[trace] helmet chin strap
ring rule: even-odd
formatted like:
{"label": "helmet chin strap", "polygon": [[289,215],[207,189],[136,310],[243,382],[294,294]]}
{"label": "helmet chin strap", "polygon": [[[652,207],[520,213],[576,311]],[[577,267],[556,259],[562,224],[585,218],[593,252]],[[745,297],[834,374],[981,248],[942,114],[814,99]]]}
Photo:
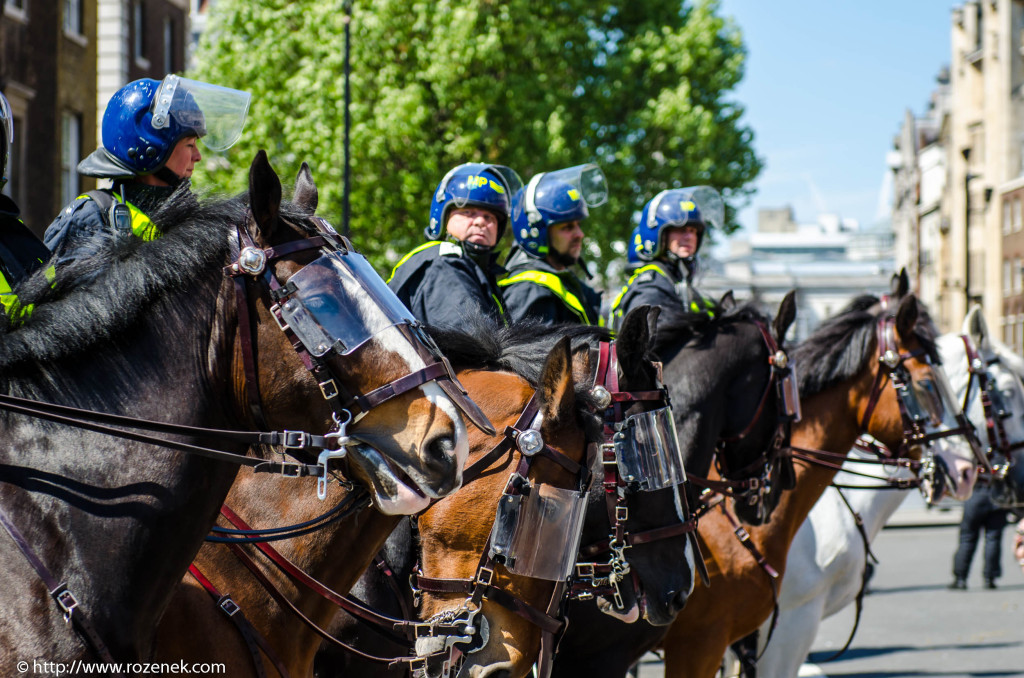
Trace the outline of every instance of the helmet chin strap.
{"label": "helmet chin strap", "polygon": [[180,186],[186,179],[180,176],[165,166],[162,166],[152,174],[157,178],[163,181],[172,187],[176,188]]}
{"label": "helmet chin strap", "polygon": [[482,265],[486,263],[494,249],[494,246],[483,245],[467,241],[459,241],[465,253],[473,260]]}

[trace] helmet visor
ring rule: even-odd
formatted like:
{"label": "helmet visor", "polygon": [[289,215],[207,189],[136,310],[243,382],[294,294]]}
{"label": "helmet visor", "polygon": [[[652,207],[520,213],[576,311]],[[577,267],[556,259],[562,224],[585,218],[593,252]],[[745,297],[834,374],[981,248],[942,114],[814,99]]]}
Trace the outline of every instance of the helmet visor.
{"label": "helmet visor", "polygon": [[304,267],[289,278],[289,286],[293,284],[296,291],[281,302],[281,313],[285,321],[311,354],[321,356],[333,349],[342,354],[350,353],[382,330],[398,324],[414,322],[410,312],[387,286],[362,255],[350,251],[346,253],[335,252],[322,256]]}
{"label": "helmet visor", "polygon": [[721,229],[724,223],[724,204],[717,190],[708,186],[698,186],[679,189],[672,189],[664,191],[657,196],[652,203],[649,219],[661,218],[664,226],[684,226],[690,223],[701,223],[708,227]]}
{"label": "helmet visor", "polygon": [[[578,194],[572,197],[572,201],[546,201],[544,210],[552,216],[569,216],[579,213],[578,199],[582,198],[587,208],[603,205],[608,200],[608,191],[606,179],[600,167],[595,164],[590,163],[536,175],[529,183],[524,193],[524,199],[516,200],[513,209],[513,219],[519,219],[523,210],[534,210],[538,195],[561,184],[567,184]],[[558,204],[564,205],[563,211],[558,208]]]}
{"label": "helmet visor", "polygon": [[555,181],[569,184],[579,191],[588,208],[604,205],[608,199],[608,188],[605,176],[599,165],[588,163],[556,171],[545,173],[542,182]]}
{"label": "helmet visor", "polygon": [[[449,172],[439,189],[438,196],[442,195],[446,190],[451,197],[452,203],[456,208],[465,207],[472,199],[474,190],[480,186],[482,182],[486,182],[495,193],[506,195],[510,204],[514,194],[523,187],[522,181],[516,172],[509,167],[482,163],[466,163],[455,168]],[[451,181],[452,177],[457,170],[461,174],[469,174],[471,181]]]}
{"label": "helmet visor", "polygon": [[204,146],[218,152],[226,150],[236,143],[240,137],[251,101],[251,93],[168,74],[164,79],[157,91],[154,103],[152,123],[154,128],[160,129],[169,126],[172,119],[183,128],[194,131],[203,141]]}

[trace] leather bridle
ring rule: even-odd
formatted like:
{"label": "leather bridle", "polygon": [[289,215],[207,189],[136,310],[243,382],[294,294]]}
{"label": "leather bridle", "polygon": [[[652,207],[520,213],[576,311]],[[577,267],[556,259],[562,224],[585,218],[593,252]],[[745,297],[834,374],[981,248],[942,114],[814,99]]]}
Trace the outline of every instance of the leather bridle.
{"label": "leather bridle", "polygon": [[[1011,444],[1002,420],[1011,415],[997,407],[993,394],[995,384],[980,353],[969,335],[963,334],[959,336],[964,345],[968,368],[969,377],[961,409],[966,413],[970,400],[972,385],[977,384],[986,424],[986,429],[989,446],[989,462],[995,464],[994,454],[1002,455],[1009,461],[1011,455],[1014,451],[1024,448],[1024,439]],[[987,364],[999,362],[997,356]]]}
{"label": "leather bridle", "polygon": [[[689,474],[688,479],[695,485],[718,494],[731,496],[735,501],[763,507],[772,488],[772,471],[781,463],[788,463],[792,424],[799,419],[799,399],[792,365],[787,353],[780,347],[764,322],[756,319],[752,321],[759,331],[767,349],[769,370],[769,375],[755,411],[747,425],[735,434],[722,436],[716,444],[715,459],[716,468],[721,480],[713,480]],[[730,469],[728,464],[727,445],[742,441],[750,435],[765,414],[768,398],[774,392],[776,396],[776,425],[768,446],[754,461],[739,469]],[[707,509],[699,506],[698,513],[702,513]]]}
{"label": "leather bridle", "polygon": [[[598,361],[592,393],[599,394],[607,404],[604,412],[603,443],[591,443],[588,457],[600,459],[602,474],[602,486],[609,527],[608,537],[595,543],[581,547],[570,585],[570,599],[587,600],[597,597],[609,598],[616,609],[622,611],[625,606],[620,587],[627,581],[631,583],[636,600],[640,601],[641,584],[625,553],[630,547],[684,535],[691,538],[702,577],[707,578],[696,540],[697,518],[690,510],[687,503],[684,477],[677,488],[684,519],[656,528],[631,532],[627,530],[630,497],[634,494],[629,483],[619,472],[616,454],[616,425],[622,423],[629,406],[640,403],[656,403],[652,409],[671,407],[667,389],[624,391],[619,388],[617,351],[613,342],[601,342],[598,351]],[[608,553],[608,562],[595,561],[597,557]],[[656,363],[655,367],[660,377],[661,365]]]}

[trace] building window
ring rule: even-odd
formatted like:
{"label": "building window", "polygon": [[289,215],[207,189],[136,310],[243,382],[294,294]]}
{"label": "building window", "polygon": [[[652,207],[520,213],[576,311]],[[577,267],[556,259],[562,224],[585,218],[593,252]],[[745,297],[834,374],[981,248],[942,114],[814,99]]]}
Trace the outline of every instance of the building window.
{"label": "building window", "polygon": [[145,14],[143,0],[135,0],[132,4],[133,51],[134,58],[137,60],[145,60]]}
{"label": "building window", "polygon": [[76,168],[81,158],[81,117],[74,113],[66,112],[62,114],[61,143],[61,204],[67,204],[73,201],[80,192],[79,176]]}
{"label": "building window", "polygon": [[163,45],[164,73],[172,73],[175,71],[174,64],[174,28],[173,21],[168,17],[164,19],[163,30]]}
{"label": "building window", "polygon": [[1016,256],[1013,260],[1012,272],[1013,284],[1013,291],[1016,295],[1021,292],[1021,258]]}
{"label": "building window", "polygon": [[1003,279],[1002,284],[1004,297],[1010,294],[1012,287],[1012,281],[1011,262],[1008,260],[1004,260],[1003,267]]}
{"label": "building window", "polygon": [[1002,231],[1005,236],[1012,231],[1012,216],[1011,211],[1012,205],[1012,201],[1007,199],[1003,201],[1002,220]]}
{"label": "building window", "polygon": [[82,0],[64,0],[64,8],[63,27],[65,32],[74,35],[83,35],[82,4]]}
{"label": "building window", "polygon": [[1022,222],[1024,222],[1024,214],[1022,214],[1022,201],[1018,198],[1013,199],[1013,230],[1019,232],[1022,228]]}

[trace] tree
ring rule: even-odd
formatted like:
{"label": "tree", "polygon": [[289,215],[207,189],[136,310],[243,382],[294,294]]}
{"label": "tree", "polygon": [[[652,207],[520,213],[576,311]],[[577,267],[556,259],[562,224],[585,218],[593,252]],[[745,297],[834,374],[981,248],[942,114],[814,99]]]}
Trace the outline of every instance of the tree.
{"label": "tree", "polygon": [[[649,198],[666,188],[708,183],[722,190],[731,214],[746,201],[761,165],[752,148],[753,133],[742,122],[743,107],[725,98],[742,77],[745,54],[739,29],[718,15],[718,0],[641,2],[499,0],[379,0],[354,3],[352,29],[352,239],[382,271],[423,238],[431,193],[447,169],[463,161],[493,162],[513,166],[526,180],[534,173],[594,161],[600,164],[609,179],[610,203],[594,209],[585,228],[605,262],[617,256],[608,243],[627,239],[634,216]],[[280,172],[295,172],[303,159],[309,161],[321,191],[321,213],[332,217],[342,212],[344,3],[306,0],[218,0],[200,45],[196,78],[253,92],[253,104],[242,141],[211,169],[200,169],[197,185],[233,192],[244,188],[244,169],[258,148],[265,148]]]}

